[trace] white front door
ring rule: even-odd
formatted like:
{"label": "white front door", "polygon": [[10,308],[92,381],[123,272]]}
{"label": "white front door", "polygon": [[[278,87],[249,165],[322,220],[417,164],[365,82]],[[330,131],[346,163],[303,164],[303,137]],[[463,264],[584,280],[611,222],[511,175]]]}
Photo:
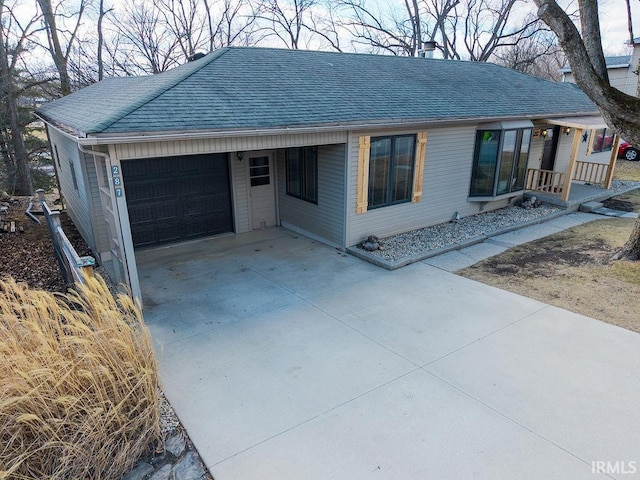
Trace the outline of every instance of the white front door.
{"label": "white front door", "polygon": [[248,155],[248,160],[250,192],[251,224],[252,229],[264,228],[276,224],[275,185],[273,171],[273,155],[269,152],[255,152]]}

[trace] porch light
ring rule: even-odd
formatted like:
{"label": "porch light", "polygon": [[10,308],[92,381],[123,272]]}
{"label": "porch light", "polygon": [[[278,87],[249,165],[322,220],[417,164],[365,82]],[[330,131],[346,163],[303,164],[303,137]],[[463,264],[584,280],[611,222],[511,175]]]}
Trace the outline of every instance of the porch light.
{"label": "porch light", "polygon": [[571,131],[571,128],[569,127],[565,127],[563,130],[563,132],[566,134],[564,135],[569,135]]}
{"label": "porch light", "polygon": [[243,157],[244,157],[244,152],[242,151],[237,151],[236,154],[238,161],[242,161]]}
{"label": "porch light", "polygon": [[548,135],[548,131],[546,128],[542,130],[541,134],[543,138],[546,138]]}

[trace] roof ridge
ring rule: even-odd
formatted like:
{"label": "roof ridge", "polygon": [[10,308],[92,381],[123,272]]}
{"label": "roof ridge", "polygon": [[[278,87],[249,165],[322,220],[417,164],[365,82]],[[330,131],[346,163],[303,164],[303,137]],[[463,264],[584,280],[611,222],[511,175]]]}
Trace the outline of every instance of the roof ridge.
{"label": "roof ridge", "polygon": [[[220,57],[230,49],[226,46],[207,55],[200,64],[189,69],[185,68],[185,73],[176,76],[168,85],[162,84],[155,88],[152,88],[147,95],[142,96],[138,101],[112,114],[95,126],[92,130],[84,133],[99,133],[105,130],[115,123],[157,98],[164,93],[173,88],[183,81],[196,73]],[[173,71],[169,70],[156,75],[164,75]],[[190,65],[189,63],[181,65],[185,67]],[[143,77],[131,77],[134,78],[145,78]]]}

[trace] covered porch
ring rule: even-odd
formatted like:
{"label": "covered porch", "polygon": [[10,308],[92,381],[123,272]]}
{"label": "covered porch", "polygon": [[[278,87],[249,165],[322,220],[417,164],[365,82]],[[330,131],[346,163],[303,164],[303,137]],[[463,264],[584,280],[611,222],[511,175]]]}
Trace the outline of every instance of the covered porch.
{"label": "covered porch", "polygon": [[[548,124],[560,129],[566,135],[573,134],[568,162],[560,162],[560,168],[532,168],[528,168],[525,189],[529,195],[534,195],[545,202],[569,208],[585,202],[608,198],[616,163],[619,137],[612,132],[608,135],[607,126],[603,117],[569,117],[543,120]],[[541,134],[545,137],[547,129],[543,129]],[[554,148],[557,149],[557,140]]]}

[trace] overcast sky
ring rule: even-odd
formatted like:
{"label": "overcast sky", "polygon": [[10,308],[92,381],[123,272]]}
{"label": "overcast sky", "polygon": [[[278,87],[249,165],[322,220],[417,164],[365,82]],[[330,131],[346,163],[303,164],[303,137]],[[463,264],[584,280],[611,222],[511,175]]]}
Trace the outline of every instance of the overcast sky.
{"label": "overcast sky", "polygon": [[[599,3],[601,30],[605,54],[623,54],[627,53],[627,48],[625,48],[625,42],[629,39],[626,4],[625,0],[600,0]],[[634,37],[640,37],[640,3],[636,0],[631,0],[634,31]]]}
{"label": "overcast sky", "polygon": [[[627,13],[625,0],[599,0],[601,30],[605,55],[620,55],[630,53],[630,49],[626,44],[629,38],[627,23]],[[640,2],[636,0],[631,1],[635,37],[640,37]],[[527,0],[522,3],[516,3],[513,14],[525,16],[527,12],[536,11],[532,0]],[[17,3],[25,17],[33,14],[35,6],[30,2],[19,2]],[[577,0],[559,0],[560,4],[570,10],[577,10]],[[107,0],[106,4],[114,6],[122,5],[130,0]],[[402,0],[377,0],[382,2],[395,1],[404,1]]]}

